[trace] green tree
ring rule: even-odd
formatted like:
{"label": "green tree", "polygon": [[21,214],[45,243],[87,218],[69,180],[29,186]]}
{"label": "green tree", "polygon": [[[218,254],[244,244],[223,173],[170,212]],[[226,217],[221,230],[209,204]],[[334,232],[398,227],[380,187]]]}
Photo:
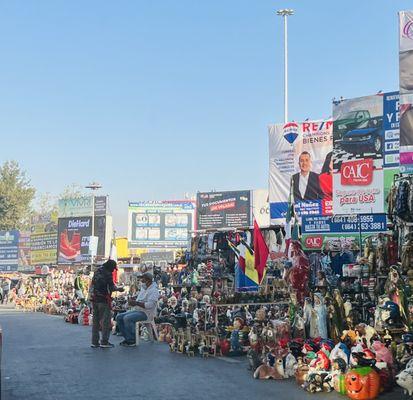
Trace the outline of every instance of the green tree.
{"label": "green tree", "polygon": [[30,223],[31,203],[35,195],[35,189],[31,186],[30,181],[26,175],[26,172],[22,170],[16,161],[6,161],[0,168],[0,230],[21,229],[27,229]]}
{"label": "green tree", "polygon": [[85,196],[84,190],[82,186],[74,183],[70,184],[72,185],[67,185],[64,189],[62,193],[57,197],[60,199],[66,199],[79,198],[83,196]]}

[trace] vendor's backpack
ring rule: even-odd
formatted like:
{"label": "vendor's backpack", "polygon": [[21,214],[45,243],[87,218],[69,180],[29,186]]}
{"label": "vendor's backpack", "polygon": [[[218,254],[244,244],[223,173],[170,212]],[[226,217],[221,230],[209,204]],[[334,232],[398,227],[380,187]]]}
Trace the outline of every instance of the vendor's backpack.
{"label": "vendor's backpack", "polygon": [[104,267],[101,267],[95,271],[89,290],[89,299],[93,302],[97,295],[99,296],[106,296],[108,293],[107,281],[105,277],[105,272],[103,268]]}
{"label": "vendor's backpack", "polygon": [[406,221],[408,221],[412,218],[410,217],[409,202],[409,194],[410,190],[409,183],[406,181],[402,181],[399,186],[397,193],[395,208],[395,214],[400,218]]}

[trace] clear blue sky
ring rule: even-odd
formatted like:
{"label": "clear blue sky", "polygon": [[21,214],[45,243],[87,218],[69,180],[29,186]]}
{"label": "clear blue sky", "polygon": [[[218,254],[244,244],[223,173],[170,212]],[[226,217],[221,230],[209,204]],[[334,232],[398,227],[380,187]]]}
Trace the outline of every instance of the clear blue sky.
{"label": "clear blue sky", "polygon": [[68,183],[86,184],[93,180],[99,181],[110,196],[115,225],[120,233],[126,233],[127,200],[154,200],[182,198],[185,192],[258,188],[267,186],[268,164],[267,124],[283,120],[283,73],[282,20],[273,13],[277,8],[295,8],[296,14],[289,20],[290,46],[290,117],[295,120],[328,117],[331,113],[331,98],[340,96],[353,97],[398,89],[398,57],[397,10],[413,8],[412,2],[402,0],[348,1],[192,0],[118,0],[8,0],[0,3],[0,125],[1,133],[0,162],[15,158],[27,172],[38,191],[58,194]]}

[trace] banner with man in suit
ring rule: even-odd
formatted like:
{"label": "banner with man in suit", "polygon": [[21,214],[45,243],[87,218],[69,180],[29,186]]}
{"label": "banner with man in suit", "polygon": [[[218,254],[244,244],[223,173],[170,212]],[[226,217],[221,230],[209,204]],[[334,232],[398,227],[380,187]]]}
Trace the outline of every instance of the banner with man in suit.
{"label": "banner with man in suit", "polygon": [[315,120],[317,121],[292,122],[285,124],[269,125],[269,154],[270,158],[269,177],[269,195],[271,224],[284,224],[287,210],[289,203],[293,203],[295,211],[298,216],[305,215],[332,215],[332,160],[333,140],[332,133],[333,124],[331,120]]}

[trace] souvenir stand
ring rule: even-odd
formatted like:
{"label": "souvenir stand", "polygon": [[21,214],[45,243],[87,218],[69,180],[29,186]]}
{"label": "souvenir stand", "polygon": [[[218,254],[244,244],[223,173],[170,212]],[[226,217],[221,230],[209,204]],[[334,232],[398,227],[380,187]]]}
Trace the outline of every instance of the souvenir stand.
{"label": "souvenir stand", "polygon": [[[227,355],[234,356],[245,355],[250,348],[248,335],[255,320],[256,314],[264,314],[260,319],[262,327],[267,326],[265,306],[272,310],[274,319],[282,311],[284,315],[288,315],[288,302],[278,299],[273,289],[278,287],[272,284],[277,277],[267,275],[261,287],[255,285],[252,292],[248,287],[237,288],[236,278],[237,258],[237,246],[251,243],[252,231],[246,230],[223,230],[212,232],[197,232],[193,239],[186,272],[181,271],[181,275],[193,276],[185,282],[188,288],[184,294],[190,289],[189,304],[194,304],[194,294],[198,297],[195,309],[187,320],[188,325],[174,329],[173,338],[170,344],[171,350],[186,353],[186,348],[189,355],[198,353],[204,356],[209,355]],[[193,279],[194,270],[198,275],[197,286]],[[181,287],[173,282],[172,286],[174,291]],[[185,306],[187,301],[182,301]],[[272,337],[277,335],[268,334]]]}

